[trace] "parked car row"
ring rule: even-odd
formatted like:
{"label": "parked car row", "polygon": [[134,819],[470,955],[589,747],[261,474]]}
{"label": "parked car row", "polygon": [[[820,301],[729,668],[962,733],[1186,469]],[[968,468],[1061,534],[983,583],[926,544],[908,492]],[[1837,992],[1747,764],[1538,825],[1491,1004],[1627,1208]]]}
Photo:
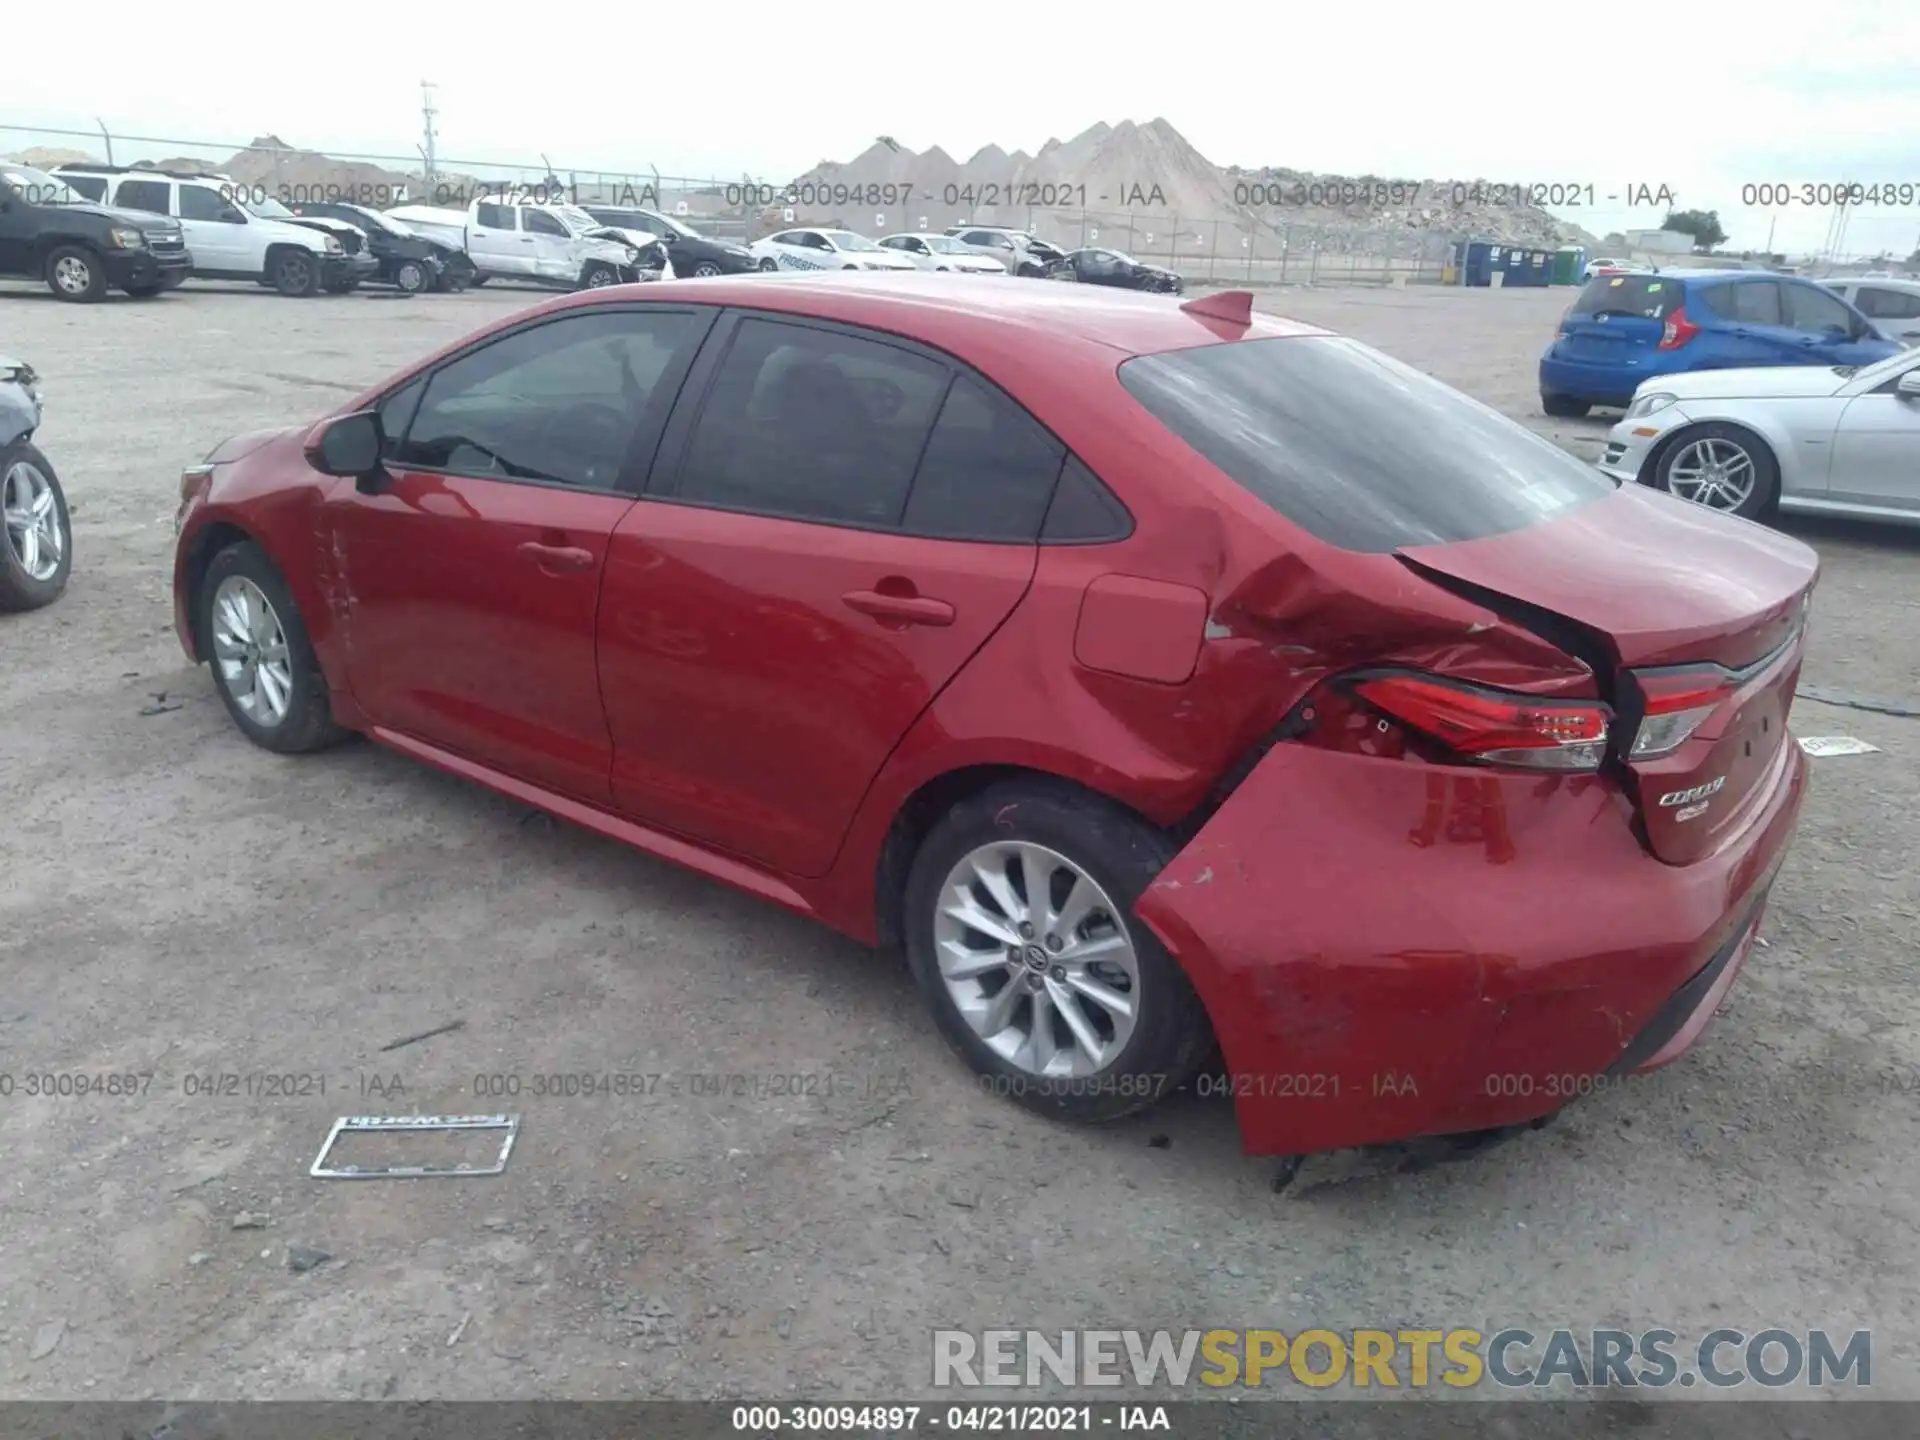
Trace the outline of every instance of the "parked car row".
{"label": "parked car row", "polygon": [[1579,417],[1597,405],[1625,410],[1609,434],[1599,468],[1616,479],[1649,485],[1703,506],[1754,520],[1779,510],[1833,513],[1920,524],[1920,285],[1887,277],[1817,281],[1769,272],[1673,269],[1596,273],[1570,308],[1539,364],[1540,403],[1550,417]]}

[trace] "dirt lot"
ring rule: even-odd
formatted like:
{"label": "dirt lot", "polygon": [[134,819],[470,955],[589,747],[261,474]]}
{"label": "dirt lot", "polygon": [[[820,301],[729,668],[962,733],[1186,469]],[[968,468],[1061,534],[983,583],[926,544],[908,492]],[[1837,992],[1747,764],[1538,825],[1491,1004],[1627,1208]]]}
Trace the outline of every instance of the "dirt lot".
{"label": "dirt lot", "polygon": [[[537,297],[524,293],[299,301],[212,287],[81,311],[14,285],[0,293],[0,350],[29,357],[47,378],[43,440],[74,502],[79,566],[59,605],[0,624],[0,1070],[14,1079],[0,1106],[0,1395],[15,1397],[868,1396],[925,1388],[932,1326],[1666,1326],[1694,1339],[1714,1326],[1873,1329],[1876,1394],[1920,1398],[1912,1361],[1920,1290],[1920,1002],[1913,987],[1920,916],[1920,722],[1802,701],[1797,731],[1862,736],[1885,753],[1815,761],[1814,790],[1759,950],[1714,1032],[1686,1061],[1462,1166],[1269,1192],[1272,1163],[1243,1159],[1226,1105],[1185,1097],[1110,1130],[1062,1131],[984,1093],[939,1043],[902,971],[832,934],[363,743],[290,761],[245,744],[170,634],[167,580],[177,473],[229,433],[308,417],[418,353]],[[1539,418],[1531,368],[1566,292],[1291,291],[1261,301],[1377,343],[1590,454],[1605,425]],[[1807,683],[1895,698],[1920,692],[1920,535],[1794,523],[1826,562]],[[307,1168],[336,1115],[505,1109],[524,1116],[509,1171],[496,1179],[354,1183],[309,1180]],[[828,1075],[836,1093],[802,1100],[690,1094],[696,1074]],[[651,1096],[535,1097],[535,1077],[606,1070],[666,1076]],[[25,1097],[28,1074],[152,1073],[137,1096]],[[221,1075],[310,1077],[305,1094],[193,1093]],[[334,1258],[294,1274],[287,1247],[316,1246]],[[464,1028],[387,1052],[388,1043],[458,1019]]]}

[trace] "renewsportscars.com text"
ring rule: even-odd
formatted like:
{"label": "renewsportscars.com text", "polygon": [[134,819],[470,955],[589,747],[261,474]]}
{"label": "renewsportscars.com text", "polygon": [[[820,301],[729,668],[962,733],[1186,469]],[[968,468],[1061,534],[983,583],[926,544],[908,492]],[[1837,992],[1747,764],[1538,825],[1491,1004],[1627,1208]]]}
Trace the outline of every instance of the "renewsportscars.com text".
{"label": "renewsportscars.com text", "polygon": [[1402,1389],[1495,1387],[1513,1389],[1808,1387],[1871,1384],[1871,1332],[1769,1327],[1751,1331],[1722,1327],[1690,1341],[1675,1331],[1512,1327],[1489,1332],[1474,1329],[1232,1330],[941,1330],[933,1332],[932,1384],[939,1388],[1082,1387],[1275,1387]]}

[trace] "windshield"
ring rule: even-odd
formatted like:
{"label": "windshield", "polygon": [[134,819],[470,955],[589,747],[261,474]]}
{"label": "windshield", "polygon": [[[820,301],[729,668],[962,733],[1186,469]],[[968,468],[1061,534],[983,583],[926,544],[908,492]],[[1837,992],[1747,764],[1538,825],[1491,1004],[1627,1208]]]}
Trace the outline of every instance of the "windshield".
{"label": "windshield", "polygon": [[344,208],[353,215],[356,223],[363,223],[397,236],[410,237],[414,234],[410,228],[399,222],[391,219],[377,211],[359,205],[345,205]]}
{"label": "windshield", "polygon": [[1920,363],[1920,355],[1910,348],[1866,367],[1855,364],[1830,367],[1837,375],[1848,378],[1865,376],[1870,382],[1869,389],[1900,374]]}
{"label": "windshield", "polygon": [[823,232],[838,249],[849,251],[874,251],[883,248],[867,238],[852,232],[841,230],[828,230]]}
{"label": "windshield", "polygon": [[576,206],[563,204],[545,208],[577,235],[585,235],[606,227],[583,209]]}
{"label": "windshield", "polygon": [[244,198],[243,190],[236,188],[234,194],[245,209],[258,218],[280,220],[293,220],[298,218],[294,213],[281,203],[269,197],[262,197],[255,199]]}
{"label": "windshield", "polygon": [[1576,316],[1604,317],[1631,317],[1662,321],[1684,301],[1684,290],[1677,282],[1654,275],[1631,275],[1596,277],[1587,283],[1569,313]]}
{"label": "windshield", "polygon": [[1345,337],[1300,337],[1222,343],[1129,359],[1117,371],[1122,384],[1145,409],[1242,488],[1315,537],[1348,550],[1383,554],[1401,547],[1470,540],[1513,531],[1598,499],[1615,488],[1601,473],[1516,422],[1400,361]]}
{"label": "windshield", "polygon": [[28,205],[45,205],[87,204],[91,202],[58,177],[33,167],[9,164],[0,170],[9,186],[20,194]]}

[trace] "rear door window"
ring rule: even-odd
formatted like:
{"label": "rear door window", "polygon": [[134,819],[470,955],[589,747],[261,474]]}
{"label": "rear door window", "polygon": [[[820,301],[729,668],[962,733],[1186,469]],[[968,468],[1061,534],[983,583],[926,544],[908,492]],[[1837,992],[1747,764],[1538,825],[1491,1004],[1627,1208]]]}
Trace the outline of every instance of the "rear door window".
{"label": "rear door window", "polygon": [[106,177],[95,176],[63,174],[58,177],[62,179],[74,190],[89,199],[98,202],[104,199],[107,187]]}
{"label": "rear door window", "polygon": [[166,181],[122,180],[114,196],[114,204],[119,207],[164,215],[169,213],[169,185]]}
{"label": "rear door window", "polygon": [[1742,323],[1777,326],[1783,324],[1779,284],[1774,281],[1745,281],[1728,286],[1730,293],[1726,312],[1731,319]]}
{"label": "rear door window", "polygon": [[1867,286],[1860,289],[1857,307],[1867,316],[1878,319],[1907,319],[1920,318],[1920,293],[1901,292],[1880,287]]}
{"label": "rear door window", "polygon": [[1664,321],[1672,310],[1678,308],[1684,299],[1682,289],[1676,282],[1655,276],[1598,276],[1588,282],[1572,307],[1571,315],[1594,317],[1637,317]]}
{"label": "rear door window", "polygon": [[704,400],[682,463],[676,494],[688,502],[793,519],[893,530],[899,526],[911,483],[946,393],[951,370],[901,347],[834,331],[761,319],[741,320]]}
{"label": "rear door window", "polygon": [[1065,455],[1065,449],[1026,411],[1006,397],[965,375],[955,378],[921,459],[903,522],[908,533],[937,538],[1033,542],[1041,529]]}
{"label": "rear door window", "polygon": [[1517,530],[1599,499],[1615,490],[1612,481],[1533,432],[1410,366],[1345,337],[1298,337],[1224,343],[1130,359],[1119,367],[1119,379],[1136,401],[1241,487],[1317,538],[1344,549],[1380,554],[1409,546],[1464,541]]}

